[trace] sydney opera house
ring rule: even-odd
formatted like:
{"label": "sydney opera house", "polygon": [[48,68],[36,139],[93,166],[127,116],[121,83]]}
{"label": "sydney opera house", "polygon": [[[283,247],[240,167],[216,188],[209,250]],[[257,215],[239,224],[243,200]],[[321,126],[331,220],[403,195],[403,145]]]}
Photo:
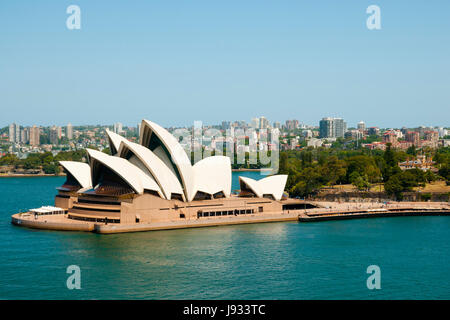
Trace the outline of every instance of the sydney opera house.
{"label": "sydney opera house", "polygon": [[88,163],[65,161],[60,162],[67,176],[65,183],[59,187],[55,200],[55,208],[60,208],[56,212],[41,210],[13,215],[13,223],[26,226],[47,229],[92,231],[104,233],[139,231],[217,225],[287,220],[294,220],[298,217],[289,215],[287,209],[296,204],[283,197],[287,175],[274,175],[258,180],[243,177],[239,177],[240,187],[240,194],[232,194],[231,189],[232,178],[230,158],[223,156],[211,156],[199,161],[193,165],[185,151],[174,136],[157,124],[147,120],[142,120],[139,144],[132,142],[113,132],[107,131],[111,155],[91,149],[87,149]]}

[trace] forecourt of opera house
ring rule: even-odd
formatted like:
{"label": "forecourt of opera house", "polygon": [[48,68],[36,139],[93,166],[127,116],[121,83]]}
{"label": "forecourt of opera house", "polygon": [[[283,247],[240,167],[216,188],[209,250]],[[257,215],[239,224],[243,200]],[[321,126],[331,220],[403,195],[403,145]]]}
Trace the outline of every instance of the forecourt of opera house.
{"label": "forecourt of opera house", "polygon": [[141,231],[247,223],[293,220],[298,220],[298,213],[289,213],[289,209],[297,209],[300,205],[300,201],[282,197],[288,175],[272,175],[257,181],[246,177],[240,177],[240,195],[231,195],[231,160],[225,156],[211,156],[199,161],[193,165],[186,153],[175,137],[162,127],[148,120],[142,120],[140,136],[140,144],[134,143],[115,133],[107,131],[112,156],[87,148],[88,163],[65,161],[60,162],[67,176],[65,183],[59,188],[55,200],[55,207],[44,207],[13,215],[12,222],[17,225],[43,229],[89,231],[109,233]]}

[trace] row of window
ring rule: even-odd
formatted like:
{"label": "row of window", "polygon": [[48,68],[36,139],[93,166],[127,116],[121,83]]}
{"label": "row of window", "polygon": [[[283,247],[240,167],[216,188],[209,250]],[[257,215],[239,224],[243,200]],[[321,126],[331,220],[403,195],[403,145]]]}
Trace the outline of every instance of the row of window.
{"label": "row of window", "polygon": [[[221,216],[230,216],[234,215],[251,214],[255,213],[255,209],[240,209],[242,210],[234,209],[236,210],[218,211],[208,211],[202,212],[204,211],[198,211],[197,216],[198,218],[202,217]],[[262,212],[262,206],[258,211]]]}
{"label": "row of window", "polygon": [[84,221],[94,222],[109,223],[120,223],[120,219],[115,219],[101,218],[97,218],[85,217],[75,216],[69,215],[68,218],[70,219]]}
{"label": "row of window", "polygon": [[39,212],[31,211],[31,215],[32,214],[36,216],[53,215],[61,215],[66,213],[66,211],[62,210],[60,211],[43,212]]}

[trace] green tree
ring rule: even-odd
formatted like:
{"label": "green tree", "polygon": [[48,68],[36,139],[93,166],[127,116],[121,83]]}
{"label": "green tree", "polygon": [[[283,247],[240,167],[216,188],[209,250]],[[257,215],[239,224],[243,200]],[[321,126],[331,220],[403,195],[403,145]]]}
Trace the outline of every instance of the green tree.
{"label": "green tree", "polygon": [[289,174],[288,167],[288,157],[287,153],[283,152],[280,153],[279,164],[279,173],[282,174]]}
{"label": "green tree", "polygon": [[394,152],[391,148],[391,144],[387,142],[386,149],[383,156],[385,164],[383,175],[384,182],[385,181],[389,181],[390,177],[401,172],[401,169],[398,167],[396,157]]}
{"label": "green tree", "polygon": [[364,155],[360,155],[351,157],[346,160],[347,164],[347,179],[351,184],[350,176],[353,172],[357,172],[359,176],[363,177],[367,175],[369,182],[373,183],[379,181],[381,174],[380,170],[375,162],[373,157],[368,156]]}
{"label": "green tree", "polygon": [[312,152],[310,151],[304,151],[303,153],[302,151],[300,155],[301,159],[301,164],[302,168],[306,168],[304,167],[309,166],[312,164],[313,157],[312,156]]}
{"label": "green tree", "polygon": [[0,159],[0,165],[16,165],[20,161],[17,157],[17,156],[12,154],[8,154],[1,158]]}
{"label": "green tree", "polygon": [[403,199],[403,192],[411,191],[413,187],[417,187],[419,185],[418,178],[412,170],[408,170],[401,172],[394,175],[385,183],[385,190],[388,195],[394,195],[397,200]]}
{"label": "green tree", "polygon": [[429,183],[437,180],[437,178],[436,174],[434,174],[431,170],[427,170],[425,173],[425,181]]}
{"label": "green tree", "polygon": [[320,189],[321,185],[321,177],[319,173],[314,169],[309,167],[302,170],[296,177],[297,182],[294,187],[290,190],[290,194],[294,196],[306,197],[316,192]]}
{"label": "green tree", "polygon": [[418,176],[411,170],[407,170],[399,174],[396,175],[399,176],[401,183],[403,187],[403,191],[411,191],[413,187],[417,187],[419,185]]}
{"label": "green tree", "polygon": [[391,196],[394,195],[396,200],[402,200],[403,198],[403,187],[400,180],[398,176],[393,176],[384,184],[384,188],[387,195]]}
{"label": "green tree", "polygon": [[406,152],[407,154],[415,156],[417,155],[417,151],[415,145],[413,145],[409,147]]}
{"label": "green tree", "polygon": [[356,177],[352,183],[358,190],[363,191],[367,191],[369,190],[371,185],[368,179],[367,175],[363,175],[365,176],[360,176]]}
{"label": "green tree", "polygon": [[336,156],[332,156],[330,157],[329,157],[326,163],[323,167],[323,173],[326,177],[327,183],[333,187],[338,181],[344,179],[347,173],[346,162],[342,160],[339,160]]}
{"label": "green tree", "polygon": [[450,185],[450,166],[446,164],[442,165],[438,172],[440,176],[444,178],[446,182],[447,185]]}
{"label": "green tree", "polygon": [[59,171],[59,166],[55,164],[51,163],[47,163],[42,166],[43,171],[47,174],[57,174]]}

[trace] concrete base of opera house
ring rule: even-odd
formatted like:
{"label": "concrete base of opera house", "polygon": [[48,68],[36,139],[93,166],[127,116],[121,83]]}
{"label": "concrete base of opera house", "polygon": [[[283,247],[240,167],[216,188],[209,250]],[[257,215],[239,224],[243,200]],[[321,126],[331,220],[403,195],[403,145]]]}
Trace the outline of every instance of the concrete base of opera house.
{"label": "concrete base of opera house", "polygon": [[378,203],[333,203],[321,202],[315,204],[317,208],[307,209],[286,210],[279,212],[265,212],[245,215],[208,217],[151,222],[131,223],[105,223],[82,221],[69,219],[67,214],[39,216],[34,216],[29,213],[20,213],[12,215],[12,223],[19,226],[39,229],[69,231],[79,231],[92,232],[104,234],[179,229],[245,224],[291,221],[310,222],[332,220],[384,217],[417,216],[424,216],[437,215],[450,216],[450,205],[446,203],[429,203],[419,202],[382,204]]}
{"label": "concrete base of opera house", "polygon": [[94,224],[86,222],[76,221],[68,219],[66,214],[62,215],[42,216],[33,216],[27,212],[25,213],[19,213],[12,215],[11,223],[15,225],[31,228],[48,230],[71,231],[94,231]]}
{"label": "concrete base of opera house", "polygon": [[124,224],[86,222],[69,219],[66,214],[62,215],[40,216],[34,217],[26,213],[20,213],[12,215],[12,223],[16,225],[30,228],[51,230],[70,231],[79,231],[92,232],[104,234],[165,230],[189,228],[207,227],[229,225],[259,223],[291,221],[299,221],[299,212],[281,213],[270,213],[240,216],[231,216],[215,217],[190,220],[169,221],[148,223]]}

